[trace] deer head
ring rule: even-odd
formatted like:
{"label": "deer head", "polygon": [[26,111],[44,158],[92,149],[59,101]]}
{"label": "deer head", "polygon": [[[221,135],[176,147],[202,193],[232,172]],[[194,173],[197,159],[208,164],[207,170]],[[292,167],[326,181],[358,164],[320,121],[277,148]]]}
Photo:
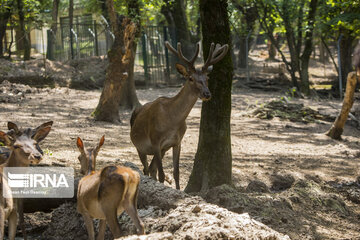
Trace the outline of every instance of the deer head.
{"label": "deer head", "polygon": [[168,49],[182,60],[187,66],[187,69],[184,65],[177,63],[176,68],[179,73],[182,74],[192,87],[198,94],[199,98],[203,100],[208,100],[212,97],[210,91],[208,88],[208,78],[207,74],[212,71],[212,66],[221,60],[226,54],[228,50],[228,45],[226,44],[222,46],[219,44],[215,45],[213,42],[211,45],[208,57],[204,65],[200,69],[196,69],[194,65],[199,52],[199,43],[197,44],[195,54],[190,60],[184,57],[181,48],[181,44],[179,41],[177,45],[177,50],[175,50],[166,40],[165,44]]}
{"label": "deer head", "polygon": [[80,154],[78,158],[80,162],[81,166],[80,170],[82,174],[89,174],[94,171],[95,171],[96,161],[97,154],[104,143],[105,139],[103,135],[98,145],[94,147],[90,148],[85,148],[82,140],[79,136],[77,139],[77,146],[80,152]]}
{"label": "deer head", "polygon": [[12,156],[18,165],[27,166],[31,164],[38,164],[42,160],[43,152],[39,146],[38,143],[42,141],[47,136],[51,129],[53,122],[51,121],[45,123],[34,129],[28,128],[20,130],[16,124],[8,121],[8,127],[9,131],[6,133],[0,130],[0,141],[4,142],[6,146],[10,148],[11,152],[9,160]]}

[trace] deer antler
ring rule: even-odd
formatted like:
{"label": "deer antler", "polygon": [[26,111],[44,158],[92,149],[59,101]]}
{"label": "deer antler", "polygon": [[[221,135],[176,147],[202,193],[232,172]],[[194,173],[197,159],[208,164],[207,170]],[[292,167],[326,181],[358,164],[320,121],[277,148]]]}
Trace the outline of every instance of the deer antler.
{"label": "deer antler", "polygon": [[216,64],[218,62],[223,58],[224,58],[227,52],[229,47],[228,44],[226,44],[222,46],[220,44],[216,44],[215,51],[214,48],[215,44],[213,43],[211,43],[209,54],[207,59],[203,67],[202,66],[202,71],[206,71],[207,70],[209,66]]}
{"label": "deer antler", "polygon": [[194,56],[189,61],[188,59],[184,57],[183,52],[182,54],[181,44],[179,41],[177,44],[177,50],[176,50],[172,47],[168,41],[166,41],[165,44],[168,49],[177,56],[184,62],[186,63],[189,68],[190,69],[194,71],[195,71],[195,67],[194,64],[198,55],[199,51],[199,43],[197,43],[196,47],[196,51]]}

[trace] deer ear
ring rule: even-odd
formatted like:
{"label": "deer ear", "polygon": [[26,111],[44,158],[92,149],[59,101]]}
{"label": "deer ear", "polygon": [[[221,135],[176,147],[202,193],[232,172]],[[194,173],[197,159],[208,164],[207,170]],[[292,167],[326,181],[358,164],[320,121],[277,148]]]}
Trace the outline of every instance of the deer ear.
{"label": "deer ear", "polygon": [[36,128],[33,135],[32,134],[32,138],[38,142],[39,142],[46,138],[46,137],[50,131],[52,126],[53,121],[51,121],[43,124]]}
{"label": "deer ear", "polygon": [[10,130],[14,130],[14,131],[16,135],[19,131],[18,127],[15,123],[11,122],[8,122],[8,129]]}
{"label": "deer ear", "polygon": [[0,132],[0,142],[3,142],[5,145],[10,146],[12,145],[12,142],[9,137],[5,132],[1,131]]}
{"label": "deer ear", "polygon": [[189,75],[188,71],[187,71],[186,67],[181,64],[177,63],[176,66],[177,71],[185,77],[187,78]]}
{"label": "deer ear", "polygon": [[77,147],[78,147],[80,151],[84,151],[84,145],[82,140],[79,136],[77,139]]}
{"label": "deer ear", "polygon": [[100,148],[101,146],[102,148],[102,144],[103,146],[105,139],[105,137],[104,134],[100,140],[98,147],[99,150]]}

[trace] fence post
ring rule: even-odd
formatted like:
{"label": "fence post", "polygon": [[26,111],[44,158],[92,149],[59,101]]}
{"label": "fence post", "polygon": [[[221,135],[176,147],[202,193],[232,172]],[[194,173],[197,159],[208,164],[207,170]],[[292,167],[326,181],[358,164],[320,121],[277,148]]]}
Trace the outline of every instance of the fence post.
{"label": "fence post", "polygon": [[249,66],[248,62],[248,58],[249,44],[249,39],[251,35],[251,31],[247,34],[246,41],[246,78],[247,80],[245,81],[249,82],[250,80]]}
{"label": "fence post", "polygon": [[143,65],[144,70],[145,80],[146,87],[148,87],[149,76],[148,69],[147,55],[147,51],[146,47],[147,37],[145,32],[143,32],[142,37],[142,49],[143,57],[143,61],[144,67]]}
{"label": "fence post", "polygon": [[[165,49],[165,55],[166,71],[166,76],[168,79],[169,82],[170,78],[170,73],[169,60],[169,56],[167,47],[163,48]],[[163,28],[164,38],[164,42],[168,41],[167,31],[167,27],[165,25]]]}
{"label": "fence post", "polygon": [[52,37],[51,30],[52,29],[47,30],[47,55],[46,53],[47,59],[51,60],[55,60],[52,58],[54,57],[53,54],[53,42],[51,38]]}
{"label": "fence post", "polygon": [[342,99],[342,78],[341,61],[341,52],[340,43],[343,36],[342,33],[339,38],[337,43],[338,53],[338,60],[339,76],[339,87],[340,99]]}
{"label": "fence post", "polygon": [[96,20],[94,20],[94,25],[95,41],[95,52],[96,56],[99,56],[98,42],[98,38],[97,29]]}

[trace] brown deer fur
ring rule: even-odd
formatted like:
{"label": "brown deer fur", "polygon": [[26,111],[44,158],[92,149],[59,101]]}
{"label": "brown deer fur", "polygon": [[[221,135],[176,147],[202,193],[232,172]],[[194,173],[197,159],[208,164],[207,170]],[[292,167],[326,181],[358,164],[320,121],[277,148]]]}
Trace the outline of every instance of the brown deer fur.
{"label": "brown deer fur", "polygon": [[115,239],[121,236],[119,224],[116,217],[125,210],[132,220],[137,228],[140,234],[144,234],[144,226],[137,213],[137,204],[138,188],[140,180],[140,174],[129,168],[117,166],[108,166],[99,171],[95,171],[96,161],[96,157],[100,149],[104,142],[104,135],[98,144],[95,148],[85,149],[83,142],[80,138],[77,138],[77,145],[81,153],[79,157],[81,165],[81,172],[87,175],[80,180],[77,195],[77,211],[82,214],[89,235],[89,239],[94,240],[95,236],[92,218],[100,219],[99,232],[97,238],[99,240],[103,239],[107,222]]}

